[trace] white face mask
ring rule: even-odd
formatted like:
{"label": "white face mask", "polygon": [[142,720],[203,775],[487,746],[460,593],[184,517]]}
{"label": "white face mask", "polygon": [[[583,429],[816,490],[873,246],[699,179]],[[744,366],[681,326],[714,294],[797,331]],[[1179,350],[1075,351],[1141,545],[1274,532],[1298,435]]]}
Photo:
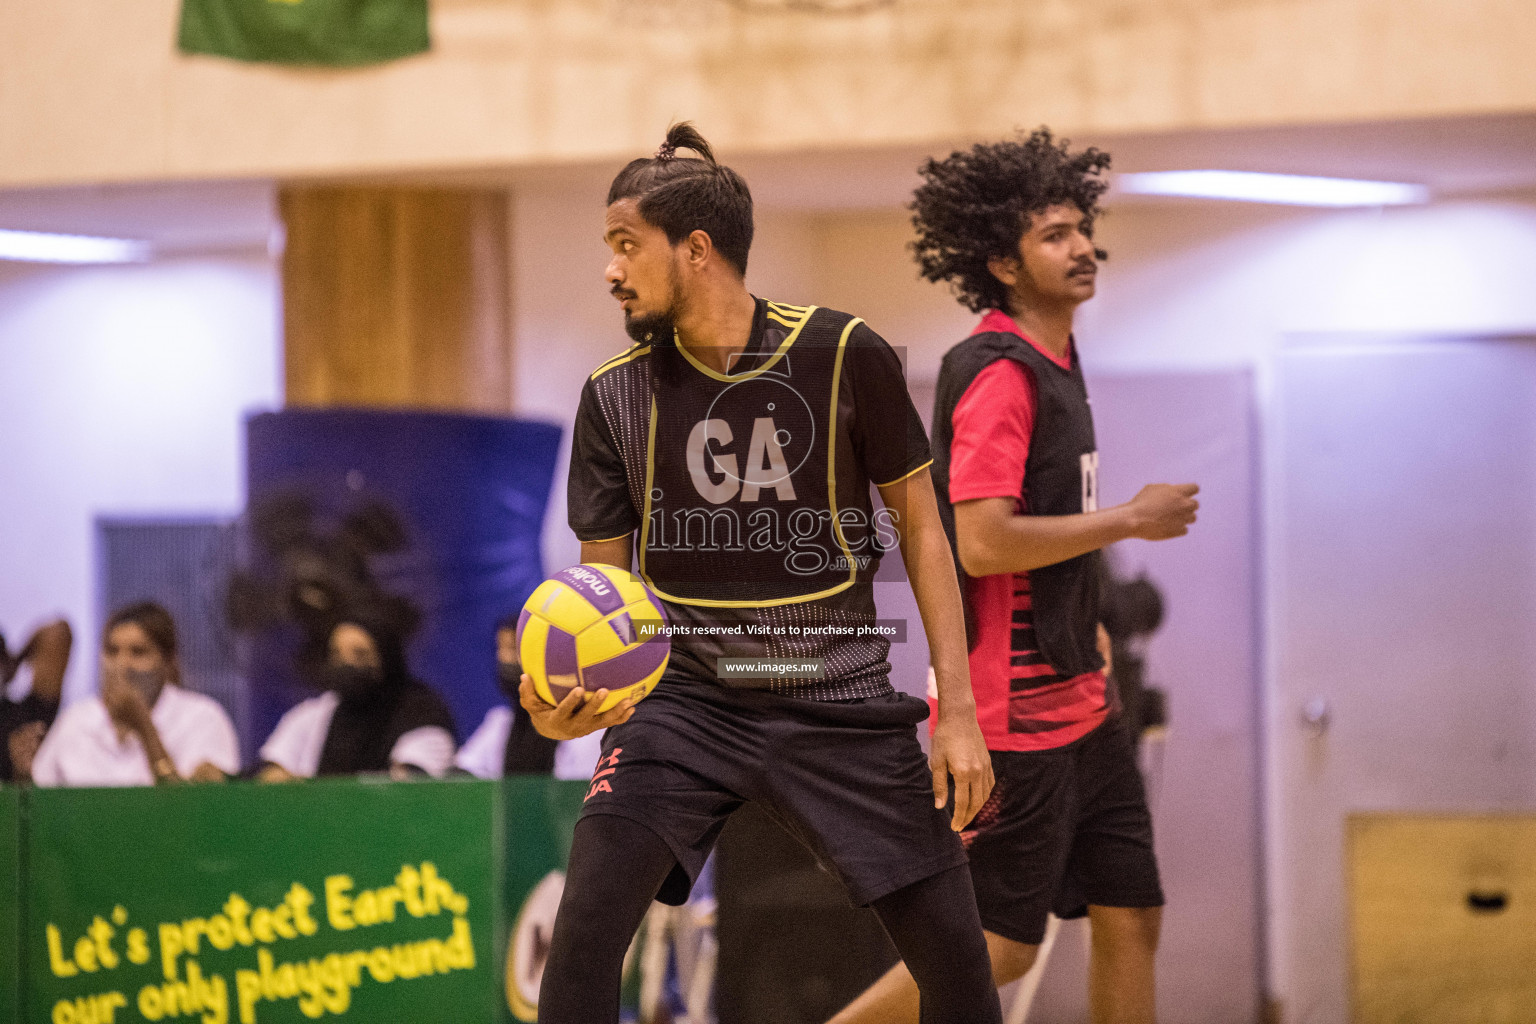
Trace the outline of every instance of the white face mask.
{"label": "white face mask", "polygon": [[124,680],[141,694],[148,706],[153,707],[165,683],[165,678],[163,672],[156,670],[126,670],[123,674]]}

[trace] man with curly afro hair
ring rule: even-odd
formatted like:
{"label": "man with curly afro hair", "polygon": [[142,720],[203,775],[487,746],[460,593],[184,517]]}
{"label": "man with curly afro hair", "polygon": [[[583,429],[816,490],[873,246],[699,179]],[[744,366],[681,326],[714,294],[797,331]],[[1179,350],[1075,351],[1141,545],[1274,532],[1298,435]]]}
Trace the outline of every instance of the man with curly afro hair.
{"label": "man with curly afro hair", "polygon": [[[1095,294],[1098,265],[1107,255],[1092,240],[1110,156],[1094,147],[1076,152],[1043,127],[1024,137],[974,147],[926,163],[911,207],[918,238],[912,247],[926,279],[949,284],[962,304],[982,316],[971,335],[946,353],[938,381],[932,431],[935,491],[960,572],[977,713],[993,764],[997,786],[964,835],[995,980],[1000,986],[1023,976],[1034,963],[1050,915],[1089,917],[1093,934],[1090,1003],[1094,1024],[1154,1021],[1154,959],[1163,901],[1144,789],[1112,684],[1098,605],[1099,551],[1127,537],[1160,540],[1184,535],[1196,517],[1195,485],[1152,484],[1123,506],[1098,508],[1098,461],[1091,412],[1072,332],[1075,310]],[[835,1018],[835,1024],[916,1021],[915,988],[899,964]]]}

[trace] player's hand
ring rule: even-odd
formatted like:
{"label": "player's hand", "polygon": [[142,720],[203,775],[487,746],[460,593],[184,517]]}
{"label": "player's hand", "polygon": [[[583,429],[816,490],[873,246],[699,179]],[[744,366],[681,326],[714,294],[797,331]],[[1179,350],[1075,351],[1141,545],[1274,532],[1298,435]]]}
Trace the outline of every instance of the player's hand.
{"label": "player's hand", "polygon": [[954,779],[954,803],[951,826],[958,833],[975,815],[988,799],[995,781],[990,758],[972,706],[967,713],[958,713],[946,718],[941,716],[933,735],[930,756],[935,806],[942,809],[948,794],[949,778]]}
{"label": "player's hand", "polygon": [[579,687],[568,693],[558,706],[552,706],[539,697],[530,675],[522,674],[519,690],[520,703],[529,714],[537,732],[550,739],[561,740],[574,739],[627,721],[633,712],[635,700],[627,699],[601,715],[595,711],[610,693],[606,688],[590,693]]}
{"label": "player's hand", "polygon": [[151,709],[138,689],[128,682],[124,674],[119,669],[107,668],[103,670],[100,697],[111,718],[123,728],[133,732],[142,733],[152,726]]}
{"label": "player's hand", "polygon": [[30,779],[35,756],[46,734],[47,727],[43,722],[34,721],[25,724],[12,731],[7,738],[8,750],[16,777],[20,779]]}
{"label": "player's hand", "polygon": [[1190,526],[1196,521],[1199,503],[1194,496],[1200,491],[1197,484],[1152,484],[1144,487],[1126,506],[1132,518],[1132,537],[1149,540],[1163,540],[1186,535]]}

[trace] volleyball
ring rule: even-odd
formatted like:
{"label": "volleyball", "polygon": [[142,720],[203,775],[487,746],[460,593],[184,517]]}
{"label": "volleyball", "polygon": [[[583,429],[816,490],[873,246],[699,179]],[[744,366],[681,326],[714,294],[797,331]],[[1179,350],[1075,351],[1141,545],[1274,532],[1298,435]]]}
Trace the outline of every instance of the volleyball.
{"label": "volleyball", "polygon": [[541,699],[555,705],[578,686],[591,693],[604,688],[610,692],[598,710],[606,711],[628,698],[641,699],[655,687],[670,657],[670,640],[660,628],[668,622],[662,602],[638,576],[612,565],[585,563],[564,568],[541,583],[525,603],[517,627],[519,651],[524,672],[530,676]]}

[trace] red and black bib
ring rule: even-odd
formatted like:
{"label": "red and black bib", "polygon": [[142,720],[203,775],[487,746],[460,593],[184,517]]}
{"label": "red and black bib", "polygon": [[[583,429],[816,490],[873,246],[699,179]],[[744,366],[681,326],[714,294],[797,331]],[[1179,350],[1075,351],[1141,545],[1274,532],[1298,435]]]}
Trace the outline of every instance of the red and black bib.
{"label": "red and black bib", "polygon": [[[956,542],[953,504],[949,501],[949,475],[954,411],[977,374],[998,359],[1012,359],[1028,367],[1036,385],[1037,412],[1020,492],[1028,515],[1057,516],[1091,512],[1097,509],[1098,456],[1091,412],[1082,371],[1073,346],[1069,369],[1058,365],[1021,336],[1010,331],[982,331],[951,349],[944,358],[937,383],[933,427],[934,456],[933,479],[940,515],[953,547]],[[1100,553],[1092,552],[1052,565],[1028,570],[1036,640],[1041,654],[1058,673],[1068,678],[1104,667],[1096,644],[1099,618]],[[963,595],[968,595],[969,586],[956,549],[955,560]],[[967,602],[967,625],[974,644],[974,613]]]}

